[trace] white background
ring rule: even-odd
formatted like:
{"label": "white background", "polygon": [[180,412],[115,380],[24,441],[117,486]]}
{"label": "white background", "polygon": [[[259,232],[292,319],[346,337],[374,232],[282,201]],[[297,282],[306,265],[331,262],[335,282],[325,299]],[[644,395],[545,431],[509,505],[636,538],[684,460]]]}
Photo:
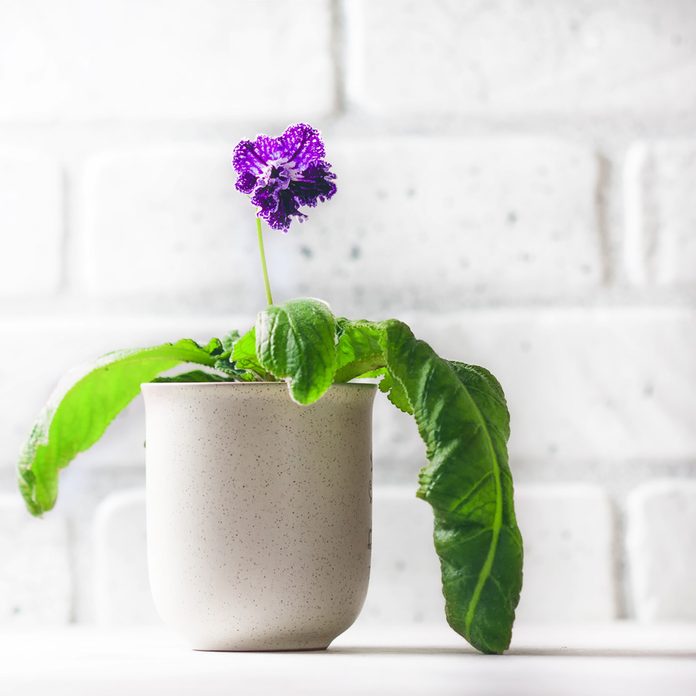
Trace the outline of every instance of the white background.
{"label": "white background", "polygon": [[[0,623],[29,624],[78,622],[133,623],[154,621],[145,579],[141,493],[144,475],[142,407],[135,403],[100,444],[65,471],[58,507],[41,522],[21,510],[13,479],[17,452],[38,410],[63,372],[106,351],[189,336],[201,339],[250,325],[264,298],[256,253],[253,208],[235,189],[229,155],[239,138],[280,133],[289,122],[307,120],[321,129],[338,179],[338,194],[288,233],[268,235],[269,263],[277,300],[308,294],[329,300],[337,314],[376,319],[399,316],[446,357],[487,365],[504,383],[512,413],[511,465],[517,482],[520,523],[526,540],[526,584],[519,617],[539,621],[583,621],[635,617],[648,621],[696,620],[696,5],[688,0],[491,1],[323,0],[244,2],[235,0],[4,0],[0,6],[0,493]],[[427,506],[411,498],[424,452],[409,420],[381,402],[375,413],[375,559],[371,594],[361,621],[442,621]]]}

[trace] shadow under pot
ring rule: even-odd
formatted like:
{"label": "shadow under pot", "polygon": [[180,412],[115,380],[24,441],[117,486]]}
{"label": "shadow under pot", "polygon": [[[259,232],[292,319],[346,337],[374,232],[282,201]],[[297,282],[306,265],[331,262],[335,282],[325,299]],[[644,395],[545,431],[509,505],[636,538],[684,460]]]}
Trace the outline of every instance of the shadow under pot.
{"label": "shadow under pot", "polygon": [[284,383],[153,383],[142,385],[146,408],[147,510],[148,555],[150,582],[155,605],[163,621],[186,639],[195,649],[228,651],[324,649],[356,620],[365,599],[370,569],[372,464],[371,459],[372,407],[376,386],[367,384],[337,384],[310,407],[294,404]]}

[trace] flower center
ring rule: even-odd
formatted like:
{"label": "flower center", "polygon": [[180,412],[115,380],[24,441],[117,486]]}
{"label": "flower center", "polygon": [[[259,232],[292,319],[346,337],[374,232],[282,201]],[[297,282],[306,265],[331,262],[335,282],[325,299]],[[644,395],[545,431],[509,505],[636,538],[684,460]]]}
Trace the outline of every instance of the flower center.
{"label": "flower center", "polygon": [[264,171],[261,178],[266,185],[272,185],[281,189],[289,188],[290,182],[297,179],[299,173],[294,162],[283,159],[269,161]]}

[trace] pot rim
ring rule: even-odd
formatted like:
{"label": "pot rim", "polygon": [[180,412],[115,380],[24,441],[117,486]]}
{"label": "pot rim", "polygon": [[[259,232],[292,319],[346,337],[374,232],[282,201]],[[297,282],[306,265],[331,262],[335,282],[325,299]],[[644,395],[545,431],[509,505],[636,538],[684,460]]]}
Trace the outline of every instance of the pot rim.
{"label": "pot rim", "polygon": [[[146,387],[149,388],[168,388],[175,387],[180,388],[201,387],[210,388],[215,387],[219,388],[236,387],[266,387],[288,389],[288,384],[284,381],[255,381],[251,382],[235,381],[228,382],[152,382],[140,383],[141,390]],[[359,382],[346,382],[342,383],[333,383],[328,389],[348,387],[355,388],[365,388],[373,390],[377,389],[377,383]]]}

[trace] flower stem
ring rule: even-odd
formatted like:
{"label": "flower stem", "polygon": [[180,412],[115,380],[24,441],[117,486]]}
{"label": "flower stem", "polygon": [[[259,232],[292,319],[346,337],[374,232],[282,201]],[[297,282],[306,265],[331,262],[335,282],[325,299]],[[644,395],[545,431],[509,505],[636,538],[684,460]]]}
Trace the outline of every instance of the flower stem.
{"label": "flower stem", "polygon": [[273,305],[273,300],[270,285],[266,261],[264,248],[262,228],[261,218],[257,217],[256,219],[257,227],[257,233],[259,249],[264,280],[266,296],[268,305]]}

